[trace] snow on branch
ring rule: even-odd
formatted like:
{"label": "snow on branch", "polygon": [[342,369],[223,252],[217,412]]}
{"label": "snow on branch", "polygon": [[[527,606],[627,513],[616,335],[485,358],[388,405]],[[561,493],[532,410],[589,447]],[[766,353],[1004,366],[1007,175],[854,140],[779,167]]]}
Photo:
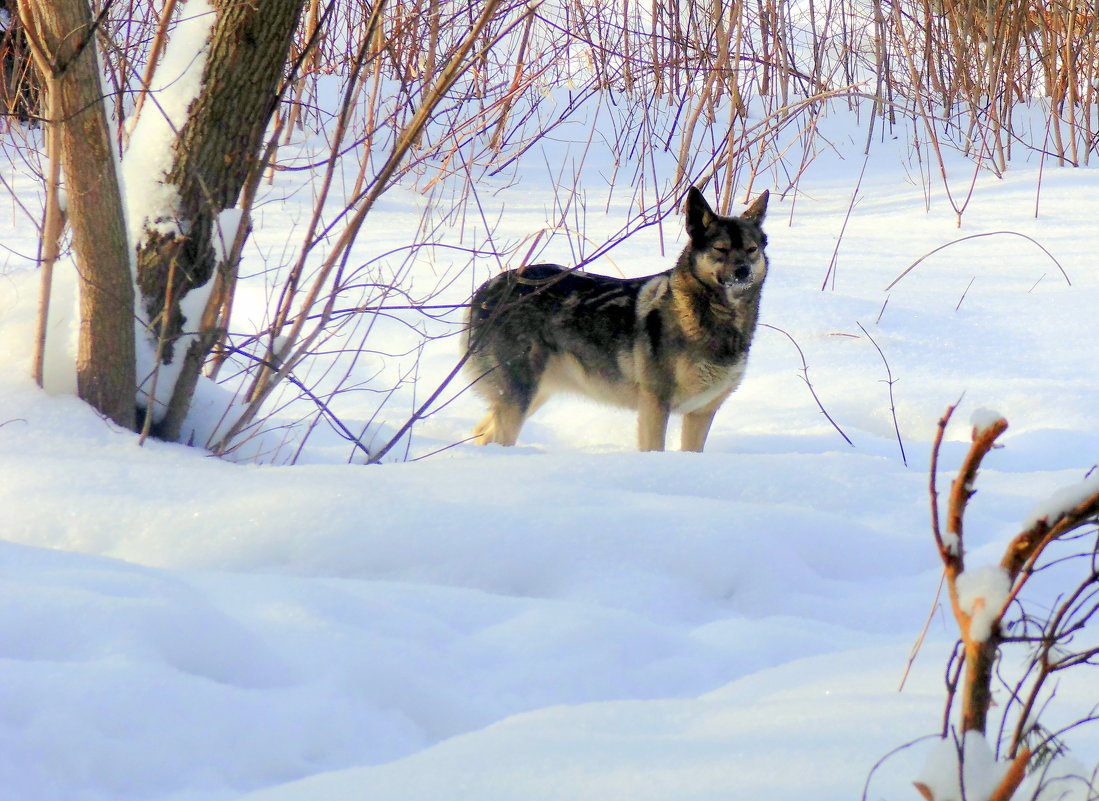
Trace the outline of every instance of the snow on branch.
{"label": "snow on branch", "polygon": [[[1053,735],[1036,745],[1028,737],[1041,731],[1036,717],[1051,695],[1046,680],[1057,671],[1091,663],[1099,649],[1078,644],[1073,637],[1090,623],[1099,608],[1092,600],[1099,592],[1098,541],[1079,554],[1089,566],[1082,577],[1070,581],[1041,620],[1028,612],[1020,593],[1032,575],[1050,561],[1069,562],[1061,553],[1042,561],[1044,549],[1082,527],[1099,523],[1099,472],[1050,496],[1023,522],[1024,529],[1010,541],[1001,563],[970,568],[965,565],[963,521],[980,465],[1009,425],[1002,415],[987,409],[978,409],[971,417],[973,441],[949,490],[946,532],[940,532],[936,483],[939,453],[945,429],[956,407],[950,406],[943,417],[932,449],[930,484],[933,532],[944,567],[944,578],[960,636],[960,659],[950,679],[945,721],[949,721],[955,697],[960,703],[960,725],[956,731],[946,722],[942,741],[914,786],[927,801],[1010,801],[1032,766],[1049,757]],[[1009,689],[1008,703],[999,709],[1002,719],[999,731],[1012,733],[992,746],[986,738],[989,716],[994,704],[992,684],[1001,660],[1001,647],[1016,643],[1029,648],[1023,682]],[[1005,623],[1005,616],[1011,608],[1018,608],[1019,621]]]}
{"label": "snow on branch", "polygon": [[1024,523],[1025,528],[1030,529],[1041,521],[1048,526],[1054,525],[1064,518],[1072,515],[1079,508],[1086,514],[1086,509],[1095,505],[1089,502],[1099,493],[1099,471],[1095,471],[1082,481],[1059,490],[1037,505]]}

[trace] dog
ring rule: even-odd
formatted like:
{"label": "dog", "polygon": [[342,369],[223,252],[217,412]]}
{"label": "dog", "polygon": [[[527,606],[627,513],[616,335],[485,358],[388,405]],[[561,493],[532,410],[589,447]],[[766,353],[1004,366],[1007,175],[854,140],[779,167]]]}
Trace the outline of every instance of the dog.
{"label": "dog", "polygon": [[671,270],[646,277],[621,279],[541,263],[501,273],[481,286],[471,298],[464,338],[467,374],[491,409],[474,431],[475,443],[515,445],[524,422],[555,392],[575,392],[601,401],[638,410],[638,443],[641,451],[664,450],[669,413],[683,414],[681,450],[702,452],[716,411],[741,382],[757,322],[762,287],[767,274],[766,237],[762,229],[769,193],[765,191],[738,217],[716,215],[697,188],[691,187],[685,200],[685,226],[689,241]]}

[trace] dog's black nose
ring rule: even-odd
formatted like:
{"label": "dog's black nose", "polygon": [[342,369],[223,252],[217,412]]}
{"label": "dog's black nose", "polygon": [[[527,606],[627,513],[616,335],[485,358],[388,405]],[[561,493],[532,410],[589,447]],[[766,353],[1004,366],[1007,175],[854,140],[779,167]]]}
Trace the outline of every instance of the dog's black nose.
{"label": "dog's black nose", "polygon": [[734,273],[735,279],[739,281],[746,281],[751,276],[751,272],[748,266],[742,265],[737,267]]}

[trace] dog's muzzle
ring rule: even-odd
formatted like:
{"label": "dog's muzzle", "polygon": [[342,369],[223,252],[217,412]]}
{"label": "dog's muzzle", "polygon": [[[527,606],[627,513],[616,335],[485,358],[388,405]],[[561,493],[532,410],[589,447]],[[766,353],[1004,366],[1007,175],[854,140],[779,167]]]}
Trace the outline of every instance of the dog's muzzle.
{"label": "dog's muzzle", "polygon": [[723,284],[725,287],[731,289],[740,288],[749,283],[752,277],[752,272],[751,267],[745,264],[740,264],[732,272],[725,277]]}

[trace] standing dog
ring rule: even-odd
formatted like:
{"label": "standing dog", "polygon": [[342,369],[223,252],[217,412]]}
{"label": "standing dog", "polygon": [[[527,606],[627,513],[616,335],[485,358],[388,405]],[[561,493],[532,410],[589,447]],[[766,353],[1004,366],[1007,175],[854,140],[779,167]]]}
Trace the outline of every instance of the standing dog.
{"label": "standing dog", "polygon": [[762,286],[767,272],[766,237],[761,228],[769,196],[765,190],[739,218],[715,215],[697,188],[691,187],[686,198],[686,230],[690,240],[672,269],[649,277],[622,279],[542,264],[505,272],[485,283],[474,294],[469,311],[465,346],[469,351],[468,371],[492,409],[474,431],[477,443],[515,444],[524,421],[555,392],[577,392],[602,401],[639,410],[639,449],[663,450],[670,411],[684,414],[681,449],[701,452],[717,409],[741,382],[757,320]]}

